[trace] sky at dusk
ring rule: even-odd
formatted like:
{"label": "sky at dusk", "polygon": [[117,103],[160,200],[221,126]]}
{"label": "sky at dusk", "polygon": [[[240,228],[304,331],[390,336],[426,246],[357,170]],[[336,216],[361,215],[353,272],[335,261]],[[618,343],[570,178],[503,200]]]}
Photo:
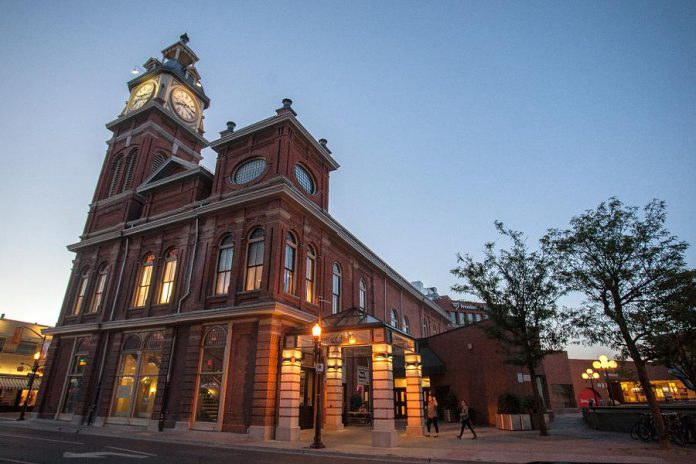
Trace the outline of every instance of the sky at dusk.
{"label": "sky at dusk", "polygon": [[[456,253],[482,256],[484,242],[496,239],[494,220],[527,233],[532,244],[550,227],[566,227],[570,218],[615,195],[629,205],[644,205],[655,197],[668,202],[668,228],[681,239],[696,245],[696,2],[476,2],[416,1],[82,2],[1,1],[0,133],[2,162],[0,256],[0,311],[9,318],[55,324],[74,257],[64,246],[79,239],[111,134],[103,125],[117,117],[127,100],[130,71],[188,32],[211,106],[206,113],[206,138],[214,141],[230,119],[240,128],[275,114],[284,97],[292,98],[300,121],[317,138],[325,138],[341,168],[331,175],[330,213],[408,280],[420,280],[446,294],[455,280],[448,270],[456,266]],[[214,169],[214,153],[207,148],[203,165]],[[696,267],[696,249],[687,250],[688,265]],[[599,352],[573,347],[570,354],[591,355]]]}

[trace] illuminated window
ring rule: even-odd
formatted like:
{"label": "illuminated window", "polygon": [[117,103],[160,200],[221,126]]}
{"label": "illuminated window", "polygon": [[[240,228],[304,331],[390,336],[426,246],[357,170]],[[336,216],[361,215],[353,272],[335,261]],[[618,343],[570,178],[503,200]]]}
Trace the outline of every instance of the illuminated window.
{"label": "illuminated window", "polygon": [[284,291],[293,295],[295,287],[295,278],[296,256],[297,243],[295,238],[292,233],[288,233],[286,239],[285,246],[283,279]]}
{"label": "illuminated window", "polygon": [[233,183],[238,184],[244,184],[250,182],[260,176],[264,171],[266,167],[266,160],[262,158],[255,158],[242,163],[235,171],[232,178]]}
{"label": "illuminated window", "polygon": [[87,359],[88,351],[91,345],[89,338],[77,339],[75,351],[68,374],[66,389],[63,405],[61,409],[61,414],[74,414],[77,403],[80,397],[83,385],[83,376],[87,366]]}
{"label": "illuminated window", "polygon": [[123,345],[120,365],[115,384],[115,389],[111,415],[115,417],[149,419],[151,418],[159,379],[159,370],[161,362],[161,353],[164,338],[162,332],[153,332],[147,338],[143,346],[141,348],[141,338],[136,335],[130,335]]}
{"label": "illuminated window", "polygon": [[146,256],[141,265],[136,285],[133,307],[144,307],[147,301],[150,287],[154,264],[154,255],[150,254]]}
{"label": "illuminated window", "polygon": [[82,273],[79,280],[77,290],[75,301],[73,309],[72,314],[75,315],[79,314],[83,305],[84,301],[89,278],[89,273],[86,268]]}
{"label": "illuminated window", "polygon": [[176,250],[172,249],[166,253],[165,260],[164,271],[163,271],[158,302],[160,304],[167,304],[170,302],[174,287],[174,283],[176,274],[177,260]]}
{"label": "illuminated window", "polygon": [[195,420],[199,422],[217,422],[220,417],[220,409],[223,380],[225,350],[227,337],[225,327],[216,326],[209,329],[204,337],[201,352],[201,359],[198,374],[198,388]]}
{"label": "illuminated window", "polygon": [[391,316],[390,325],[394,327],[398,327],[399,316],[397,311],[394,307],[391,311]]}
{"label": "illuminated window", "polygon": [[228,235],[221,241],[218,254],[217,269],[215,287],[215,295],[223,295],[228,293],[229,289],[234,250],[234,242],[232,236]]}
{"label": "illuminated window", "polygon": [[410,328],[409,319],[405,314],[403,317],[403,331],[408,334],[410,334]]}
{"label": "illuminated window", "polygon": [[315,287],[316,263],[316,254],[313,247],[310,245],[307,250],[305,277],[306,301],[310,303],[314,303]]}
{"label": "illuminated window", "polygon": [[98,270],[97,280],[95,285],[94,292],[90,306],[89,312],[92,313],[98,312],[101,308],[105,290],[107,275],[107,264],[102,264]]}
{"label": "illuminated window", "polygon": [[361,278],[359,282],[359,305],[360,309],[364,311],[366,308],[367,293],[367,289],[364,280]]}
{"label": "illuminated window", "polygon": [[260,289],[262,280],[263,268],[264,243],[265,237],[263,229],[257,228],[250,234],[248,246],[247,261],[246,283],[245,290],[248,291]]}
{"label": "illuminated window", "polygon": [[334,314],[338,313],[341,309],[341,288],[342,280],[341,269],[338,263],[334,263],[332,269],[332,313]]}

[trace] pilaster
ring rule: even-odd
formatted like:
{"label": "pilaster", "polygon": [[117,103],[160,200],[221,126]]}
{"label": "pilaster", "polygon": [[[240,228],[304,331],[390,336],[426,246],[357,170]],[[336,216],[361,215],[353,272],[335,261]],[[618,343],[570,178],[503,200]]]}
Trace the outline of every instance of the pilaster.
{"label": "pilaster", "polygon": [[405,354],[406,390],[407,412],[407,427],[406,431],[408,436],[413,436],[418,437],[423,436],[424,418],[422,395],[422,381],[421,356],[417,354]]}
{"label": "pilaster", "polygon": [[327,430],[343,430],[343,425],[342,415],[343,409],[342,365],[341,347],[337,346],[330,346],[326,364],[326,403],[325,407],[326,427]]}
{"label": "pilaster", "polygon": [[278,422],[275,435],[276,440],[287,441],[298,441],[300,429],[299,423],[300,387],[301,365],[301,349],[295,349],[284,349],[282,352],[279,407]]}
{"label": "pilaster", "polygon": [[392,346],[388,344],[373,344],[372,349],[373,406],[372,447],[396,447],[398,443],[398,436],[395,427],[394,412],[392,350]]}

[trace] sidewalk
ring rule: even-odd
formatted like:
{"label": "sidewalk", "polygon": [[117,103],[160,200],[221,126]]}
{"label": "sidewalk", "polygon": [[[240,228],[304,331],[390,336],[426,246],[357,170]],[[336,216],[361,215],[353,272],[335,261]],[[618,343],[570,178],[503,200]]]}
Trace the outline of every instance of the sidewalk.
{"label": "sidewalk", "polygon": [[23,423],[13,421],[17,417],[3,414],[0,418],[0,425],[11,424],[29,428],[164,442],[188,443],[205,446],[228,448],[239,448],[296,453],[317,453],[328,455],[350,456],[367,460],[378,460],[384,457],[400,457],[410,461],[451,462],[535,463],[540,462],[571,463],[690,464],[696,462],[696,446],[678,447],[666,452],[659,450],[656,444],[634,441],[626,434],[594,431],[587,427],[578,414],[558,416],[552,425],[549,437],[539,437],[538,432],[507,432],[488,427],[477,429],[478,439],[472,441],[470,432],[466,432],[462,440],[457,440],[458,424],[442,424],[440,437],[411,438],[400,432],[400,439],[398,448],[372,448],[369,427],[353,426],[339,432],[323,432],[322,437],[326,448],[322,450],[307,449],[313,438],[313,430],[302,430],[299,442],[259,441],[249,439],[246,435],[212,432],[167,430],[163,432],[154,432],[128,426],[82,427],[46,420],[29,420]]}

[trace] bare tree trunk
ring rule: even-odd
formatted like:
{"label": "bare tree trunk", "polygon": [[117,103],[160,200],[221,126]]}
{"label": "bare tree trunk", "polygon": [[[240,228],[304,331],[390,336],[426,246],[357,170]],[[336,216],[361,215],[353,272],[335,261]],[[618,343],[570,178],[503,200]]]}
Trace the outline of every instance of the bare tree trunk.
{"label": "bare tree trunk", "polygon": [[659,445],[661,449],[671,449],[671,444],[667,436],[665,424],[654,392],[650,384],[649,379],[644,361],[634,358],[634,361],[639,379],[648,401],[649,409],[654,418],[658,441]]}
{"label": "bare tree trunk", "polygon": [[530,373],[530,375],[535,405],[535,410],[534,414],[539,425],[539,430],[540,436],[548,436],[548,430],[545,421],[545,411],[543,398],[537,382],[537,377],[533,363],[528,363],[527,367]]}

